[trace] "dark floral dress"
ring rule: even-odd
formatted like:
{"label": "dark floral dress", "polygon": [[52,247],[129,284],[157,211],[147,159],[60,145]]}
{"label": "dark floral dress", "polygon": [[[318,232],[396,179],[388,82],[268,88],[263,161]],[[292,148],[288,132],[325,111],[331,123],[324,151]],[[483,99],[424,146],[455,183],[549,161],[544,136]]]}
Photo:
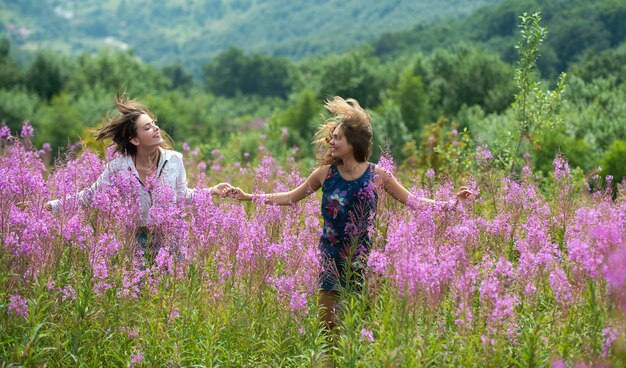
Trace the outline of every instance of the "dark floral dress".
{"label": "dark floral dress", "polygon": [[321,207],[324,222],[323,233],[320,239],[320,251],[322,256],[323,270],[320,276],[320,286],[322,290],[338,290],[341,286],[346,288],[347,265],[351,266],[352,275],[360,275],[371,243],[371,233],[374,227],[378,197],[374,187],[374,166],[371,162],[368,168],[362,176],[354,180],[346,180],[342,178],[336,166],[331,165],[322,187],[323,193]]}

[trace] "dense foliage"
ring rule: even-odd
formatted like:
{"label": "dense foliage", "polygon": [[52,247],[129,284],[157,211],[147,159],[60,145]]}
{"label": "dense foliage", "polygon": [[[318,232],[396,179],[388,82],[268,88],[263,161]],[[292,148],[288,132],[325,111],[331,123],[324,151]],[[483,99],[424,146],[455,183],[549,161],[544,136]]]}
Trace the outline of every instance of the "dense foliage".
{"label": "dense foliage", "polygon": [[[76,59],[48,52],[39,52],[25,65],[13,57],[9,40],[0,40],[0,115],[11,130],[18,130],[24,120],[30,121],[38,133],[34,140],[36,144],[51,143],[55,157],[80,140],[93,146],[91,130],[99,124],[110,108],[112,95],[123,90],[153,107],[163,128],[180,144],[185,141],[199,146],[205,154],[215,148],[225,148],[233,158],[240,160],[244,154],[256,155],[259,129],[271,138],[281,138],[283,128],[287,129],[287,142],[300,150],[298,157],[311,157],[309,149],[315,127],[321,120],[320,101],[335,95],[357,98],[375,116],[375,160],[387,145],[398,160],[424,164],[420,169],[448,170],[440,165],[435,153],[451,143],[442,138],[450,132],[467,130],[473,139],[498,148],[499,159],[509,162],[505,155],[522,156],[524,152],[533,152],[533,169],[547,174],[556,151],[564,153],[573,165],[589,173],[604,165],[604,173],[622,179],[625,165],[618,141],[626,141],[626,115],[624,74],[625,44],[596,53],[587,50],[568,62],[567,81],[541,76],[542,62],[551,54],[545,47],[559,47],[552,43],[552,31],[544,32],[536,39],[537,53],[533,55],[517,54],[515,64],[510,64],[487,45],[461,43],[435,49],[431,52],[405,53],[393,58],[377,56],[375,48],[363,47],[340,54],[313,57],[297,62],[231,48],[204,65],[202,81],[198,81],[180,65],[171,65],[162,69],[140,62],[132,52],[121,52],[105,49],[96,54],[82,54]],[[535,111],[553,111],[550,123],[542,115],[525,114],[537,123],[548,123],[551,129],[534,131],[530,125],[526,133],[515,136],[524,115],[519,108],[527,98],[534,98]],[[538,66],[525,81],[519,80],[513,71],[524,63]],[[272,154],[282,156],[291,152],[278,147]],[[522,85],[531,95],[520,94]],[[504,9],[505,2],[492,10]],[[557,91],[558,98],[550,100]],[[619,14],[620,6],[613,8]]]}

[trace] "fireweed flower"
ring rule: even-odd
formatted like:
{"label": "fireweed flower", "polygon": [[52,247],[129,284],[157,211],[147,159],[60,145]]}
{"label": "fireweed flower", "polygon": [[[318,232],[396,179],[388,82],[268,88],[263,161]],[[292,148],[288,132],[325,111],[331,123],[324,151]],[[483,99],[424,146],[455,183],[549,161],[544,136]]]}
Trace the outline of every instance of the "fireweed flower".
{"label": "fireweed flower", "polygon": [[561,181],[565,179],[571,179],[570,169],[567,160],[563,156],[557,155],[553,161],[554,169],[554,176],[556,181]]}
{"label": "fireweed flower", "polygon": [[269,180],[273,173],[273,169],[278,166],[274,158],[271,155],[267,154],[263,156],[260,164],[257,167],[255,175],[255,183],[262,184],[268,184]]}
{"label": "fireweed flower", "polygon": [[[0,160],[0,192],[6,200],[12,199],[15,202],[29,201],[34,200],[36,201],[46,197],[48,193],[43,175],[47,171],[37,152],[33,150],[28,150],[22,145],[18,143],[6,147]],[[17,162],[21,163],[18,165],[14,164]]]}
{"label": "fireweed flower", "polygon": [[30,123],[28,121],[24,121],[21,129],[20,136],[22,138],[29,139],[33,137],[34,135],[34,130]]}
{"label": "fireweed flower", "polygon": [[549,232],[550,226],[550,211],[548,206],[537,201],[532,209],[531,213],[527,215],[526,221],[521,224],[520,231],[515,233],[515,246],[519,253],[519,259],[517,267],[517,277],[525,282],[525,296],[532,299],[536,291],[535,283],[540,283],[545,277],[545,275],[554,265],[559,263],[561,255],[557,244],[552,242]]}
{"label": "fireweed flower", "polygon": [[25,317],[27,317],[29,309],[27,301],[28,300],[17,294],[11,296],[9,305],[7,309],[8,312]]}
{"label": "fireweed flower", "polygon": [[378,274],[384,275],[386,274],[388,265],[390,262],[388,258],[385,253],[377,250],[372,250],[368,258],[367,264],[367,268]]}
{"label": "fireweed flower", "polygon": [[607,269],[606,261],[609,253],[623,244],[624,240],[624,231],[626,222],[624,212],[607,202],[601,202],[596,208],[584,207],[578,209],[574,218],[566,231],[565,236],[569,257],[573,265],[573,270],[582,275],[596,278],[606,273]]}
{"label": "fireweed flower", "polygon": [[65,287],[61,288],[59,288],[59,292],[61,293],[61,300],[64,301],[66,300],[73,301],[76,299],[76,292],[72,285],[66,285]]}
{"label": "fireweed flower", "polygon": [[49,179],[49,185],[53,188],[52,193],[55,198],[63,198],[75,196],[81,190],[93,184],[104,170],[105,166],[104,162],[94,153],[87,151],[75,159],[64,162],[61,166],[56,167]]}
{"label": "fireweed flower", "polygon": [[133,339],[138,337],[139,335],[137,331],[137,330],[127,326],[121,326],[117,328],[119,329],[118,330],[125,333],[129,339]]}
{"label": "fireweed flower", "polygon": [[361,331],[361,341],[375,342],[374,341],[374,339],[373,332],[364,328]]}
{"label": "fireweed flower", "polygon": [[[390,262],[384,271],[401,294],[411,298],[421,296],[434,308],[443,296],[446,290],[467,263],[467,258],[465,244],[474,244],[478,235],[472,224],[459,226],[458,221],[459,214],[451,213],[445,204],[447,199],[454,195],[450,185],[445,185],[442,190],[437,192],[435,197],[444,203],[426,204],[417,202],[409,206],[411,210],[408,216],[393,213],[390,217],[386,242],[383,253]],[[425,191],[412,192],[413,198],[422,197],[429,197]],[[369,265],[376,265],[375,261],[382,258],[376,253],[375,258]],[[380,265],[376,271],[382,271]]]}
{"label": "fireweed flower", "polygon": [[[480,299],[487,317],[487,321],[489,336],[495,336],[497,332],[514,331],[509,328],[515,324],[515,308],[519,303],[518,299],[510,288],[516,278],[515,272],[511,262],[501,257],[495,265],[492,260],[484,259],[482,267],[484,273],[482,281],[480,285]],[[509,338],[514,338],[516,337],[509,334]],[[488,337],[486,341],[491,341]]]}
{"label": "fireweed flower", "polygon": [[[283,214],[283,222],[278,242],[273,243],[268,251],[272,256],[270,260],[266,259],[274,264],[273,269],[279,267],[283,269],[277,277],[270,277],[270,284],[275,287],[281,300],[288,301],[292,314],[306,313],[309,297],[314,296],[317,289],[317,276],[321,270],[317,248],[317,244],[319,237],[319,223],[317,217],[319,201],[306,201],[303,206],[296,206],[281,209]],[[299,219],[305,218],[304,222]]]}
{"label": "fireweed flower", "polygon": [[493,160],[494,158],[490,150],[489,150],[487,145],[483,145],[485,146],[477,146],[476,149],[476,158],[479,165],[486,165],[490,164]]}
{"label": "fireweed flower", "polygon": [[550,285],[553,291],[556,302],[564,309],[571,305],[572,297],[571,285],[563,269],[558,266],[552,271],[549,277]]}
{"label": "fireweed flower", "polygon": [[43,177],[46,170],[36,151],[26,149],[20,142],[4,147],[3,153],[0,157],[0,222],[3,226],[0,236],[0,240],[4,249],[11,257],[9,264],[15,274],[19,274],[29,278],[35,278],[44,266],[50,254],[46,248],[52,242],[53,236],[51,214],[42,210],[42,204],[48,196],[47,186]]}
{"label": "fireweed flower", "polygon": [[604,358],[608,357],[609,351],[614,342],[620,337],[623,339],[625,337],[624,328],[625,326],[620,327],[622,328],[612,327],[603,329],[602,334],[604,338],[603,345],[602,357]]}
{"label": "fireweed flower", "polygon": [[143,353],[140,351],[137,352],[131,355],[130,360],[130,367],[134,367],[137,365],[143,364],[145,360],[144,357]]}
{"label": "fireweed flower", "polygon": [[117,255],[122,247],[122,242],[118,241],[115,236],[107,233],[103,233],[99,237],[96,243],[92,247],[89,252],[89,259],[93,274],[94,290],[97,295],[101,296],[108,290],[112,288],[111,282],[108,282],[109,276],[109,268],[113,257]]}
{"label": "fireweed flower", "polygon": [[377,164],[378,167],[390,173],[394,173],[396,168],[394,164],[393,158],[391,155],[387,154],[388,155],[382,154]]}
{"label": "fireweed flower", "polygon": [[475,290],[475,286],[477,283],[479,274],[475,266],[467,265],[467,269],[463,271],[459,270],[458,274],[453,282],[453,292],[458,304],[455,314],[456,319],[455,324],[463,328],[470,328],[473,320],[472,303],[472,296]]}
{"label": "fireweed flower", "polygon": [[177,309],[173,308],[170,312],[170,313],[167,320],[169,324],[170,323],[173,322],[176,318],[180,316],[179,312]]}
{"label": "fireweed flower", "polygon": [[58,222],[56,231],[60,234],[63,242],[73,248],[80,249],[87,249],[94,236],[94,231],[92,226],[86,222],[86,217],[85,213],[81,211],[67,215],[66,221]]}
{"label": "fireweed flower", "polygon": [[15,265],[21,265],[21,267],[13,270],[27,277],[32,278],[36,277],[43,268],[47,262],[48,258],[53,256],[47,249],[54,237],[51,218],[49,213],[42,213],[40,209],[29,207],[23,211],[12,205],[8,219],[8,225],[12,230],[9,234],[13,233],[17,238],[17,242],[10,241],[5,244],[5,248],[9,246],[14,257]]}
{"label": "fireweed flower", "polygon": [[149,271],[140,269],[139,260],[135,260],[133,266],[131,270],[124,270],[123,275],[122,285],[118,295],[119,298],[123,298],[127,297],[133,299],[138,299],[141,293],[140,285],[144,275],[147,275]]}
{"label": "fireweed flower", "polygon": [[7,141],[11,139],[12,139],[11,131],[10,130],[7,125],[3,122],[0,125],[0,141]]}
{"label": "fireweed flower", "polygon": [[622,243],[623,244],[609,254],[606,268],[604,271],[604,276],[611,291],[616,298],[617,307],[626,312],[626,273],[623,271],[626,270],[626,244]]}

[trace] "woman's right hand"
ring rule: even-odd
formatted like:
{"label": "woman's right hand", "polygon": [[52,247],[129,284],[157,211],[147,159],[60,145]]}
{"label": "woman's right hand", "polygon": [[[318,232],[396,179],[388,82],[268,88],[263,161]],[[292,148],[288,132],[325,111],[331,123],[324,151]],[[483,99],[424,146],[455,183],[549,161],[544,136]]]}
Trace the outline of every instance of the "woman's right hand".
{"label": "woman's right hand", "polygon": [[52,211],[53,209],[52,205],[52,201],[49,201],[44,204],[44,210],[48,211]]}

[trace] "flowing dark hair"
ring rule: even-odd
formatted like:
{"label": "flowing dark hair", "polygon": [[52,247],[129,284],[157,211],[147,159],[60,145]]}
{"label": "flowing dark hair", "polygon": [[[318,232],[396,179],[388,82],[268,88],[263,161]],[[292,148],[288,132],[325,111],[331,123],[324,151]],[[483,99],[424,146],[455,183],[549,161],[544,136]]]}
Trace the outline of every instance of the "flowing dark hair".
{"label": "flowing dark hair", "polygon": [[[136,131],[136,120],[143,114],[147,114],[155,122],[157,117],[144,105],[135,100],[128,99],[126,95],[117,95],[114,100],[115,108],[118,112],[114,116],[107,119],[108,120],[104,127],[100,128],[97,132],[96,140],[101,141],[111,139],[115,152],[132,155],[136,154],[137,150],[136,146],[129,141],[137,136]],[[160,146],[163,148],[171,148],[172,139],[162,130],[161,135],[163,137],[164,143]]]}

